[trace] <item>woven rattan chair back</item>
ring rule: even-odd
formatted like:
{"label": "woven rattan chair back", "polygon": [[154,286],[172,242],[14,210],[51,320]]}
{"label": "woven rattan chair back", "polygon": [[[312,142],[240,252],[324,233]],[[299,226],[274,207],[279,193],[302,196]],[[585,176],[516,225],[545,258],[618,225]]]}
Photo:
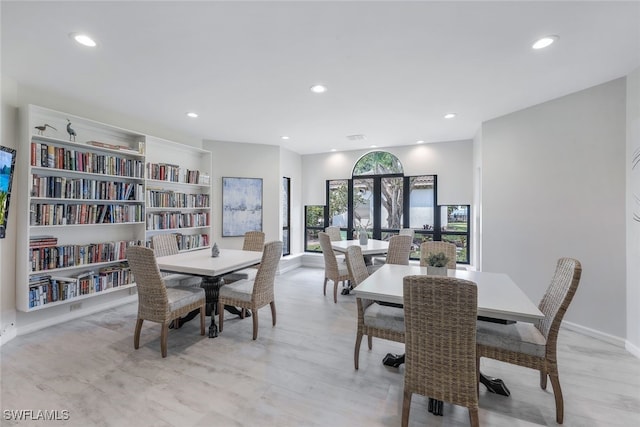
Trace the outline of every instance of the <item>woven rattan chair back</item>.
{"label": "woven rattan chair back", "polygon": [[412,237],[408,235],[395,235],[390,238],[389,242],[389,246],[386,259],[386,264],[408,265],[412,242]]}
{"label": "woven rattan chair back", "polygon": [[253,293],[253,297],[258,305],[261,303],[268,303],[274,299],[274,284],[279,262],[282,256],[283,242],[279,241],[275,241],[265,244],[260,265],[254,281]]}
{"label": "woven rattan chair back", "polygon": [[134,336],[134,348],[138,350],[142,325],[144,320],[161,323],[161,338],[160,342],[162,358],[167,356],[167,342],[168,330],[170,322],[179,318],[198,308],[200,312],[200,332],[203,336],[205,332],[204,322],[206,298],[204,290],[200,288],[188,287],[179,287],[167,288],[164,283],[159,271],[153,249],[137,246],[127,248],[126,256],[138,290],[138,312]]}
{"label": "woven rattan chair back", "polygon": [[353,287],[356,287],[369,276],[369,272],[365,263],[363,254],[360,246],[351,246],[347,248],[345,257],[350,277],[351,277]]}
{"label": "woven rattan chair back", "polygon": [[450,277],[421,275],[404,277],[403,286],[405,322],[405,364],[402,426],[408,426],[411,399],[411,395],[415,393],[468,408],[472,427],[478,425],[478,405],[476,349],[477,286],[472,282]]}
{"label": "woven rattan chair back", "polygon": [[263,251],[265,240],[265,233],[260,231],[247,231],[244,236],[243,246],[242,250],[253,251]]}
{"label": "woven rattan chair back", "polygon": [[[179,253],[179,250],[177,242],[177,238],[175,234],[160,234],[152,237],[152,246],[156,257],[172,255]],[[171,273],[165,272],[161,272],[161,277],[166,277],[171,275]]]}
{"label": "woven rattan chair back", "polygon": [[446,255],[449,260],[446,267],[449,269],[456,269],[456,265],[457,255],[456,246],[452,243],[440,241],[428,241],[422,243],[420,247],[420,266],[428,266],[428,257],[432,254],[436,254],[442,252]]}
{"label": "woven rattan chair back", "polygon": [[330,226],[325,229],[325,231],[329,236],[331,241],[338,241],[342,240],[341,232],[340,227],[334,226]]}
{"label": "woven rattan chair back", "polygon": [[328,280],[332,280],[334,283],[334,302],[337,303],[337,293],[338,283],[341,282],[345,283],[350,278],[349,276],[348,269],[344,267],[340,268],[334,251],[331,246],[331,240],[328,234],[324,232],[319,232],[318,236],[323,255],[325,270],[325,275],[323,287],[323,294],[326,295],[326,287]]}

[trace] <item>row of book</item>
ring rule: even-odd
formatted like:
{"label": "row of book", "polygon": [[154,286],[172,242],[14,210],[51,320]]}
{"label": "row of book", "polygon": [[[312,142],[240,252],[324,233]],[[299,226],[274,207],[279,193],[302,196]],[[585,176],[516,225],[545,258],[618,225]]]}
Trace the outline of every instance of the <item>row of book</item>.
{"label": "row of book", "polygon": [[109,181],[103,181],[91,179],[45,176],[33,175],[31,193],[32,197],[64,198],[69,199],[123,200],[129,200],[144,201],[144,188],[143,184],[127,182]]}
{"label": "row of book", "polygon": [[149,162],[147,165],[147,177],[150,179],[182,183],[197,184],[209,184],[209,182],[204,182],[203,180],[209,181],[208,175],[202,175],[202,181],[200,171],[182,168],[178,165],[163,163],[153,163]]}
{"label": "row of book", "polygon": [[101,269],[96,273],[92,271],[82,273],[74,277],[59,277],[47,275],[30,276],[29,287],[29,308],[40,306],[58,301],[68,300],[82,295],[86,295],[129,284],[134,283],[134,278],[129,268],[127,263],[122,263],[116,266],[111,266]]}
{"label": "row of book", "polygon": [[60,169],[87,173],[104,174],[127,177],[144,178],[144,162],[140,160],[125,157],[96,153],[97,152],[75,150],[37,142],[32,142],[30,156],[31,166]]}
{"label": "row of book", "polygon": [[158,212],[156,213],[148,213],[146,222],[147,230],[174,229],[180,228],[201,227],[209,226],[210,223],[209,212],[180,213],[174,212]]}
{"label": "row of book", "polygon": [[107,242],[84,244],[52,246],[45,247],[35,246],[29,248],[29,259],[32,272],[45,271],[60,268],[71,267],[103,262],[112,262],[126,259],[126,249],[131,246],[137,245],[141,245],[142,241],[112,241]]}
{"label": "row of book", "polygon": [[160,207],[183,208],[208,208],[210,205],[210,198],[209,194],[195,194],[176,192],[168,190],[163,190],[149,189],[146,193],[146,198],[148,207]]}
{"label": "row of book", "polygon": [[143,205],[133,204],[122,205],[116,204],[50,204],[31,203],[30,210],[30,225],[35,226],[67,225],[88,224],[125,223],[142,222],[144,209]]}
{"label": "row of book", "polygon": [[[176,236],[179,250],[187,250],[199,248],[209,246],[210,239],[208,234],[182,235],[184,234],[177,233]],[[152,241],[147,239],[146,243],[146,247],[153,248]]]}

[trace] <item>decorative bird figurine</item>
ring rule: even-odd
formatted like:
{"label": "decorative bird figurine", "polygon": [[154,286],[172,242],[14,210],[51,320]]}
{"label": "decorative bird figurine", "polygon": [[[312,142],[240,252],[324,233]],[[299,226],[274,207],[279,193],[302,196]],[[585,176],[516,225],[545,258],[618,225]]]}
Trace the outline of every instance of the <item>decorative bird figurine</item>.
{"label": "decorative bird figurine", "polygon": [[51,128],[57,131],[58,130],[54,127],[50,125],[45,123],[44,125],[40,126],[35,126],[35,130],[36,128],[38,131],[38,135],[43,135],[47,127]]}
{"label": "decorative bird figurine", "polygon": [[72,128],[71,127],[71,123],[69,119],[67,119],[68,123],[66,128],[68,133],[70,137],[70,142],[72,139],[73,136],[73,140],[75,143],[76,135],[76,131]]}

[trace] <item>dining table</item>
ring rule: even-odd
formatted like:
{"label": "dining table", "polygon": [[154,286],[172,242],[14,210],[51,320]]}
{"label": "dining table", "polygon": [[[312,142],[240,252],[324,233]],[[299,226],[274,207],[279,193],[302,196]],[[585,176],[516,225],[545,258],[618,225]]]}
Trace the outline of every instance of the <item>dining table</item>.
{"label": "dining table", "polygon": [[262,252],[231,249],[220,249],[217,256],[212,256],[211,250],[203,249],[201,250],[187,251],[172,255],[156,257],[158,268],[164,272],[186,274],[204,277],[201,285],[205,290],[206,295],[207,311],[211,313],[211,323],[209,329],[209,337],[214,339],[218,334],[218,328],[215,322],[215,311],[218,301],[219,289],[224,283],[222,276],[260,263],[262,258]]}
{"label": "dining table", "polygon": [[[361,243],[359,239],[350,239],[346,240],[331,241],[332,248],[335,252],[346,253],[347,249],[352,246],[360,246],[366,266],[371,266],[373,263],[372,256],[377,255],[382,255],[388,253],[389,242],[384,240],[370,239],[367,240],[366,244]],[[341,294],[346,295],[350,294],[351,286],[348,286],[342,289]]]}
{"label": "dining table", "polygon": [[[538,308],[507,274],[503,273],[452,269],[447,269],[447,276],[472,281],[477,285],[477,319],[501,323],[522,322],[534,323],[545,316]],[[385,264],[359,284],[353,291],[355,297],[399,305],[403,305],[403,280],[405,276],[414,275],[427,275],[427,268],[416,265],[401,265]],[[480,372],[480,380],[491,392],[507,396],[511,394],[502,380],[485,375]],[[384,360],[385,365],[396,366],[404,362],[404,355],[387,354]]]}

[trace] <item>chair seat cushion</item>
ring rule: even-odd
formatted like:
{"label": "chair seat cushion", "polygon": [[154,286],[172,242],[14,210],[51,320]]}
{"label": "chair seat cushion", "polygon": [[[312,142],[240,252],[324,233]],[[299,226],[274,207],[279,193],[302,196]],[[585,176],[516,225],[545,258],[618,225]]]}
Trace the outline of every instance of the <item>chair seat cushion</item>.
{"label": "chair seat cushion", "polygon": [[403,334],[405,330],[404,321],[404,308],[385,306],[374,303],[368,306],[364,311],[364,323],[366,326],[392,330]]}
{"label": "chair seat cushion", "polygon": [[226,284],[220,288],[219,298],[229,298],[247,302],[251,301],[252,294],[253,292],[254,282],[249,280],[241,280],[228,284]]}
{"label": "chair seat cushion", "polygon": [[234,282],[240,280],[251,280],[251,281],[255,280],[256,275],[258,270],[257,268],[246,268],[248,269],[239,270],[233,273],[223,276],[225,283],[229,283]]}
{"label": "chair seat cushion", "polygon": [[506,325],[497,323],[482,321],[477,321],[477,334],[476,338],[478,344],[510,351],[541,357],[545,357],[546,339],[542,334],[533,324],[521,322]]}
{"label": "chair seat cushion", "polygon": [[201,300],[205,301],[205,293],[204,289],[197,287],[189,287],[176,286],[172,287],[167,287],[167,294],[169,306],[169,311],[174,311],[186,306],[199,302]]}

